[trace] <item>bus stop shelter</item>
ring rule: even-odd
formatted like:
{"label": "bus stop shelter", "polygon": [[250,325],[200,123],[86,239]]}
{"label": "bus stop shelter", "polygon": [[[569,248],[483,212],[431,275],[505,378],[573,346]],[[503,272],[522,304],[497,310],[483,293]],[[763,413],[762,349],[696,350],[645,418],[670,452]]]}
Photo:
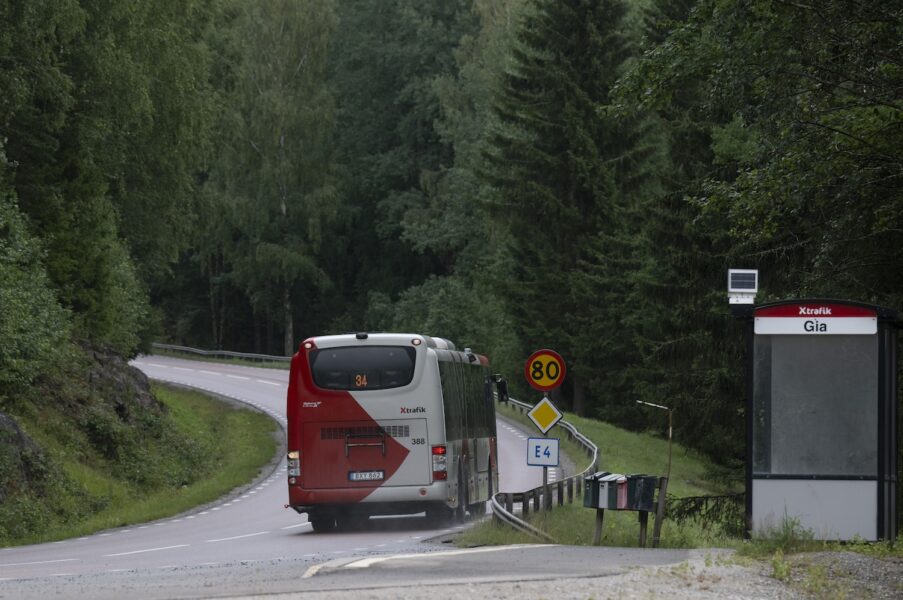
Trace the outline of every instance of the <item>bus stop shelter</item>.
{"label": "bus stop shelter", "polygon": [[890,309],[851,301],[804,299],[758,305],[732,306],[733,315],[748,323],[748,368],[746,494],[747,529],[752,536],[768,535],[790,519],[814,534],[817,539],[848,540],[895,540],[897,515],[897,313]]}

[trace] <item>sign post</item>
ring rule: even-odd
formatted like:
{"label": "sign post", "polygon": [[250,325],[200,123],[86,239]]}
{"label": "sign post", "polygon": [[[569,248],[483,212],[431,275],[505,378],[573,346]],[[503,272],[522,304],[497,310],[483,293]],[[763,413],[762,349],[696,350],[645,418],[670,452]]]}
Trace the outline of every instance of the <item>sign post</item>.
{"label": "sign post", "polygon": [[[557,352],[547,349],[535,351],[527,360],[524,369],[525,378],[531,387],[543,392],[547,392],[560,386],[566,374],[565,362]],[[559,438],[531,438],[528,442],[528,450],[527,465],[543,467],[543,488],[545,510],[551,510],[551,494],[548,482],[548,466],[558,467]],[[544,435],[563,417],[545,394],[541,401],[528,412],[528,416]]]}

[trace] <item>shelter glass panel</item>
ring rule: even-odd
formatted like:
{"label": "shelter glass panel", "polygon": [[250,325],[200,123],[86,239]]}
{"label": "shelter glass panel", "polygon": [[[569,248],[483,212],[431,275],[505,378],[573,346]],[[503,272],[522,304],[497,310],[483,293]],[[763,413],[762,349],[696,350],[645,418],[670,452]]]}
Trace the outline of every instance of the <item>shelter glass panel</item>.
{"label": "shelter glass panel", "polygon": [[861,477],[876,477],[878,468],[876,433],[878,429],[878,338],[873,335],[757,335],[755,340],[753,406],[753,469],[755,474]]}

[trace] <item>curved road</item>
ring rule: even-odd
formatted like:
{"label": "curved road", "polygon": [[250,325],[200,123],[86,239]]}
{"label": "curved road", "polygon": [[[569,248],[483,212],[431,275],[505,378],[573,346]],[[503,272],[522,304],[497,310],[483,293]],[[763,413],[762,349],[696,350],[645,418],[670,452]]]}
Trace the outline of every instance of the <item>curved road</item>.
{"label": "curved road", "polygon": [[[97,598],[121,596],[134,591],[144,598],[193,597],[293,590],[312,566],[337,559],[365,558],[383,554],[420,553],[443,549],[441,545],[420,543],[453,530],[430,527],[424,518],[418,516],[373,518],[366,529],[344,533],[314,534],[305,517],[285,508],[286,496],[284,459],[250,487],[213,504],[170,519],[102,532],[81,538],[46,544],[0,549],[0,597],[72,597],[86,594]],[[288,371],[146,356],[132,363],[153,379],[198,388],[251,405],[269,414],[284,427]],[[541,469],[526,467],[526,434],[499,420],[500,491],[521,491],[541,484]],[[253,573],[289,561],[292,567],[261,578]]]}

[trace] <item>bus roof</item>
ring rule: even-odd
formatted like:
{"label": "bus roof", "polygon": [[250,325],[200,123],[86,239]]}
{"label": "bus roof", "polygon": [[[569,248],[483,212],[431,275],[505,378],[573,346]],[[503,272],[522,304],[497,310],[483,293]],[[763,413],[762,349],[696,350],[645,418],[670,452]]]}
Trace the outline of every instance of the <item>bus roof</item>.
{"label": "bus roof", "polygon": [[376,333],[361,332],[345,334],[309,337],[305,342],[311,342],[318,348],[364,345],[417,345],[424,344],[429,348],[456,350],[455,344],[448,339],[409,333]]}

